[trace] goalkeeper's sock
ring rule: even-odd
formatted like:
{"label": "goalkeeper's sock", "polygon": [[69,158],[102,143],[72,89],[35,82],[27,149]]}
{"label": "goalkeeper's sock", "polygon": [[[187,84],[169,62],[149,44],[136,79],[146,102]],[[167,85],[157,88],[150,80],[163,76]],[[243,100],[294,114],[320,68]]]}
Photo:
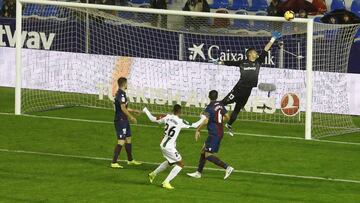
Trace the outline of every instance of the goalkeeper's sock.
{"label": "goalkeeper's sock", "polygon": [[225,169],[229,166],[228,165],[222,161],[217,157],[213,155],[211,155],[207,157],[207,160],[215,164],[216,165]]}
{"label": "goalkeeper's sock", "polygon": [[122,145],[118,144],[115,146],[113,159],[112,163],[116,163],[117,161],[122,148]]}
{"label": "goalkeeper's sock", "polygon": [[127,153],[128,161],[132,161],[133,160],[132,153],[132,144],[131,143],[127,143],[126,142],[125,147]]}
{"label": "goalkeeper's sock", "polygon": [[157,174],[167,169],[167,167],[169,167],[170,166],[168,162],[169,161],[165,161],[159,165],[153,172],[153,173]]}
{"label": "goalkeeper's sock", "polygon": [[201,173],[202,173],[204,167],[206,162],[205,153],[201,153],[200,159],[199,160],[198,167],[197,171]]}
{"label": "goalkeeper's sock", "polygon": [[182,170],[182,167],[181,167],[177,165],[175,165],[173,169],[171,171],[167,177],[164,182],[167,183],[168,183],[176,177],[178,173]]}

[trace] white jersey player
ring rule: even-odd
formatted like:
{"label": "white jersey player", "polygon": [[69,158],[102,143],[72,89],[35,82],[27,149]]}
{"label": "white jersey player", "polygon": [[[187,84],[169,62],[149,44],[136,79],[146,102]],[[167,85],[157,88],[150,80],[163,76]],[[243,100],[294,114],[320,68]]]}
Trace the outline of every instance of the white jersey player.
{"label": "white jersey player", "polygon": [[173,168],[168,176],[162,184],[163,187],[167,189],[175,189],[170,185],[170,181],[175,178],[177,174],[181,171],[184,165],[182,158],[180,154],[176,148],[176,141],[182,128],[197,128],[202,122],[206,118],[203,116],[200,120],[195,123],[191,125],[179,117],[181,113],[181,106],[177,104],[173,108],[173,114],[168,114],[162,117],[156,118],[150,113],[146,107],[143,110],[152,122],[156,122],[160,124],[165,124],[164,137],[160,144],[161,151],[166,160],[157,167],[154,171],[149,174],[149,179],[151,184],[155,178],[157,174],[163,171],[168,167],[175,164],[174,168]]}

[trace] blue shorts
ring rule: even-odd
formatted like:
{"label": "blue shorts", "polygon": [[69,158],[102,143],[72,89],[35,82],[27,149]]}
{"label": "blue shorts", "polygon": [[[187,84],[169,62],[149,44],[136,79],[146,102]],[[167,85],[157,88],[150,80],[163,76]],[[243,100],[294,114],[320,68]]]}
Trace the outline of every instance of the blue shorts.
{"label": "blue shorts", "polygon": [[222,138],[218,136],[209,135],[206,141],[205,142],[205,152],[216,153],[217,153],[220,147],[221,140]]}
{"label": "blue shorts", "polygon": [[116,133],[117,139],[122,140],[123,140],[128,137],[131,137],[131,132],[130,125],[128,121],[117,121],[115,122],[114,122]]}

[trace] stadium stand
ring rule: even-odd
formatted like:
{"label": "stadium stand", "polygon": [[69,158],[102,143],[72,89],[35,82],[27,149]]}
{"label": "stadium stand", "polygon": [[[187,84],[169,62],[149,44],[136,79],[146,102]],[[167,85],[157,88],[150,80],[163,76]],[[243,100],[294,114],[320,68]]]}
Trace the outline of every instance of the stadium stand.
{"label": "stadium stand", "polygon": [[338,9],[345,9],[345,4],[344,0],[333,0],[331,4],[331,11]]}
{"label": "stadium stand", "polygon": [[227,8],[229,5],[229,1],[227,0],[214,0],[213,4],[210,5],[211,10],[212,9]]}
{"label": "stadium stand", "polygon": [[245,9],[245,10],[249,8],[249,5],[248,0],[233,0],[233,1],[232,5],[227,8],[230,10],[234,10]]}
{"label": "stadium stand", "polygon": [[353,0],[352,4],[351,5],[351,12],[355,13],[359,18],[360,16],[360,0]]}

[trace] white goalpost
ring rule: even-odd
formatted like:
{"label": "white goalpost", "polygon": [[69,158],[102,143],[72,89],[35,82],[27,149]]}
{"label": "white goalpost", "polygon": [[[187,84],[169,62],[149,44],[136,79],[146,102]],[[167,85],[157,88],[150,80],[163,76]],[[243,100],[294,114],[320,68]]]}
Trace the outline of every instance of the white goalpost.
{"label": "white goalpost", "polygon": [[[352,122],[346,88],[344,81],[352,38],[357,30],[357,25],[337,25],[315,24],[312,19],[296,18],[289,22],[280,17],[191,12],[64,2],[35,0],[17,0],[16,29],[16,68],[15,115],[71,106],[111,109],[116,79],[122,76],[129,78],[129,95],[132,107],[140,109],[147,104],[152,112],[164,112],[175,102],[184,104],[184,115],[197,116],[207,102],[206,95],[209,90],[217,89],[221,96],[225,96],[237,81],[239,77],[239,70],[235,67],[226,67],[207,63],[212,59],[237,60],[244,58],[244,50],[254,46],[260,52],[270,38],[272,31],[283,32],[283,39],[273,47],[260,71],[259,83],[271,89],[255,88],[248,103],[240,114],[239,119],[250,121],[304,126],[304,139],[309,139],[353,132],[358,130]],[[51,6],[61,13],[61,17],[24,16],[22,12],[25,7],[32,4],[44,6]],[[23,49],[24,37],[21,30],[28,31],[27,42]],[[37,45],[35,40],[48,42],[52,46]],[[335,55],[328,53],[331,48]],[[38,35],[34,32],[43,33]]]}

